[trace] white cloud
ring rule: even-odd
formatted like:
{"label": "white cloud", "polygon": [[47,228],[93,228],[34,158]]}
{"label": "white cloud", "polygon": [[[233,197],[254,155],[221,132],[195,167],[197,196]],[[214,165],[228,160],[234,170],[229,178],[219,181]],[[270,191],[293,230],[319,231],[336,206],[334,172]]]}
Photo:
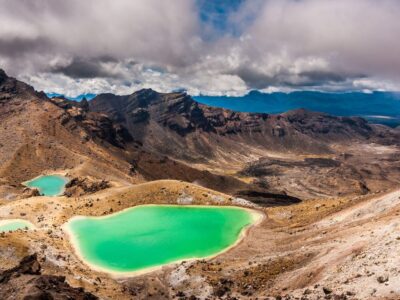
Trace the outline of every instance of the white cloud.
{"label": "white cloud", "polygon": [[[83,93],[113,92],[120,94],[129,93],[146,86],[164,92],[179,88],[186,89],[189,93],[241,95],[252,89],[268,90],[317,89],[329,90],[366,89],[400,90],[400,21],[400,2],[396,0],[290,0],[246,0],[241,8],[227,16],[229,25],[234,27],[241,35],[226,34],[215,38],[209,26],[204,27],[199,18],[195,0],[121,0],[117,1],[101,0],[70,1],[52,0],[27,1],[19,0],[0,0],[0,66],[13,75],[27,81],[40,90],[63,93],[72,96]],[[211,34],[213,39],[205,39],[204,34]]]}
{"label": "white cloud", "polygon": [[[254,24],[247,32],[255,43],[248,44],[248,51],[254,60],[268,60],[260,65],[265,67],[265,72],[271,75],[271,66],[267,62],[271,63],[276,66],[281,66],[291,74],[298,75],[305,71],[322,71],[347,75],[362,75],[379,77],[383,80],[390,78],[400,81],[400,60],[398,54],[400,50],[400,40],[395,37],[400,36],[400,23],[398,19],[400,12],[400,2],[396,0],[382,0],[378,2],[371,0],[340,0],[336,1],[322,0],[281,0],[279,1],[268,1]],[[278,56],[272,60],[268,58]]]}

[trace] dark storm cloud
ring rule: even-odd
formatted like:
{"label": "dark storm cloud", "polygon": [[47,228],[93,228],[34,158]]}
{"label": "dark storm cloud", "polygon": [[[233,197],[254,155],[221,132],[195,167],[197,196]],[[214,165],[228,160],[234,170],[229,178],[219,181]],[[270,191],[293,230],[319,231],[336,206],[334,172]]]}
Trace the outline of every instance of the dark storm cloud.
{"label": "dark storm cloud", "polygon": [[299,73],[298,76],[304,80],[300,85],[315,86],[330,84],[334,84],[347,83],[352,80],[359,79],[367,78],[366,74],[352,74],[328,71],[315,71],[307,71]]}
{"label": "dark storm cloud", "polygon": [[271,85],[277,83],[277,76],[273,77],[248,67],[242,67],[231,73],[238,76],[246,83],[246,85],[251,89],[262,89],[266,88]]}
{"label": "dark storm cloud", "polygon": [[109,63],[109,62],[113,63],[117,63],[118,61],[118,59],[114,57],[113,57],[110,55],[102,55],[104,56],[100,56],[96,58],[97,61],[105,63]]}
{"label": "dark storm cloud", "polygon": [[284,69],[276,73],[272,76],[263,73],[258,70],[247,67],[242,67],[232,73],[240,77],[250,89],[264,89],[270,86],[276,86],[299,87],[305,86],[310,87],[324,85],[322,84],[347,82],[352,79],[359,78],[365,78],[365,75],[357,74],[358,75],[353,75],[342,73],[338,73],[327,71],[305,71],[298,74],[290,74],[288,70]]}
{"label": "dark storm cloud", "polygon": [[304,71],[306,72],[302,72],[298,75],[301,77],[304,77],[308,79],[316,84],[318,84],[322,82],[342,82],[347,80],[348,79],[346,75],[344,74],[337,73],[328,71]]}
{"label": "dark storm cloud", "polygon": [[0,55],[7,57],[17,58],[22,55],[26,54],[35,53],[39,53],[44,51],[48,51],[48,49],[52,47],[52,42],[46,38],[43,37],[35,38],[14,37],[7,39],[0,37]]}
{"label": "dark storm cloud", "polygon": [[72,78],[94,78],[98,77],[103,78],[121,78],[123,75],[111,71],[106,69],[103,65],[104,62],[117,62],[118,60],[108,56],[104,56],[102,57],[89,59],[79,58],[74,58],[69,64],[62,66],[56,66],[51,69],[51,72],[56,73],[61,73]]}

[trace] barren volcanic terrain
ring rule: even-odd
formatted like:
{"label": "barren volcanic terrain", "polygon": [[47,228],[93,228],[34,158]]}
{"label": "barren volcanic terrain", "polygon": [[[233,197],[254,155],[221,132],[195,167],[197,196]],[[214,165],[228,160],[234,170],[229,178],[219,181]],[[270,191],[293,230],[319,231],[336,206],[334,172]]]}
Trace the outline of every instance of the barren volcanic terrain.
{"label": "barren volcanic terrain", "polygon": [[[0,233],[0,299],[150,299],[400,299],[400,230],[398,219],[400,212],[400,130],[372,124],[359,117],[339,117],[303,110],[297,110],[275,115],[233,112],[200,104],[184,93],[163,94],[152,90],[142,90],[127,96],[102,94],[89,101],[74,102],[61,97],[49,98],[26,84],[8,76],[0,69],[0,220],[19,219],[31,222],[35,228]],[[153,271],[134,276],[117,277],[91,269],[74,251],[63,225],[74,216],[104,216],[142,204],[161,204],[235,206],[254,209],[264,215],[262,222],[252,227],[236,246],[210,259],[190,260],[163,266]],[[44,174],[60,174],[70,179],[62,196],[52,197],[41,196],[37,190],[26,187],[21,183]]]}

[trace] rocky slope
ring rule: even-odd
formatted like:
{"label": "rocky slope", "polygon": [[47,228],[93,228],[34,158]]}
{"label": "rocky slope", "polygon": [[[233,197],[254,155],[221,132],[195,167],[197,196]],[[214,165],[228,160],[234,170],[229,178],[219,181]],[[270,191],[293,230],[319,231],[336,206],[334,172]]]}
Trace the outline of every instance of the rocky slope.
{"label": "rocky slope", "polygon": [[[240,113],[218,108],[213,108],[197,103],[189,96],[183,93],[161,94],[149,89],[140,91],[127,96],[118,96],[111,94],[103,94],[99,95],[89,102],[90,110],[106,114],[117,123],[123,125],[127,128],[134,139],[142,143],[149,149],[178,159],[182,159],[192,162],[198,159],[206,160],[221,155],[225,158],[236,155],[243,156],[257,153],[257,148],[261,147],[271,151],[302,153],[331,153],[330,144],[339,142],[360,141],[376,141],[382,143],[393,143],[394,135],[390,129],[368,124],[363,118],[335,117],[303,110],[298,110],[278,115]],[[219,152],[217,148],[222,148],[225,154]]]}
{"label": "rocky slope", "polygon": [[311,198],[339,197],[351,194],[362,195],[395,187],[400,180],[400,153],[398,147],[373,144],[354,144],[348,147],[342,147],[335,154],[319,157],[263,157],[248,164],[238,173],[242,176],[252,177],[256,183],[271,191],[277,186],[280,190],[304,199]]}
{"label": "rocky slope", "polygon": [[129,181],[136,180],[129,175],[130,164],[115,155],[112,150],[121,146],[120,142],[124,133],[119,130],[118,126],[114,127],[108,117],[97,114],[92,114],[87,118],[83,118],[79,112],[84,108],[70,107],[62,107],[49,99],[43,94],[35,92],[33,88],[13,78],[7,77],[4,72],[0,72],[0,147],[0,179],[1,183],[0,192],[3,198],[12,199],[18,191],[23,188],[20,183],[46,172],[69,169],[73,173],[74,171],[95,176],[100,174]]}
{"label": "rocky slope", "polygon": [[[160,179],[177,179],[200,184],[206,187],[270,205],[296,202],[299,198],[328,197],[355,193],[359,194],[392,186],[398,177],[398,161],[394,147],[399,141],[399,132],[383,126],[371,125],[361,118],[342,118],[300,110],[277,115],[239,113],[199,104],[183,93],[160,94],[152,90],[142,90],[127,96],[103,94],[90,101],[75,102],[60,98],[49,99],[29,86],[0,72],[0,160],[0,194],[6,199],[20,198],[24,188],[19,183],[46,172],[68,169],[71,176],[91,176],[96,180],[103,180],[134,183]],[[371,144],[389,148],[381,153],[375,151]],[[334,163],[320,167],[318,161],[329,160]]]}
{"label": "rocky slope", "polygon": [[[251,189],[290,195],[302,198],[324,197],[366,193],[372,190],[383,189],[392,186],[399,178],[399,164],[398,157],[399,132],[384,126],[370,124],[360,117],[335,117],[320,113],[306,111],[301,109],[277,115],[241,113],[210,107],[197,103],[188,95],[181,93],[161,94],[149,89],[140,91],[127,96],[118,96],[111,94],[101,94],[89,102],[89,111],[105,114],[116,123],[126,128],[133,140],[149,152],[177,160],[198,168],[225,175],[229,174],[253,184]],[[246,192],[238,194],[246,195],[255,194]],[[223,188],[224,193],[233,191]],[[191,180],[187,177],[178,179]],[[386,148],[383,152],[376,150]]]}
{"label": "rocky slope", "polygon": [[[23,189],[22,182],[44,173],[68,170],[70,177],[91,177],[95,180],[102,181],[105,177],[109,181],[128,183],[136,183],[148,180],[165,179],[177,179],[192,182],[196,182],[210,188],[234,194],[239,191],[261,189],[230,176],[213,174],[207,171],[197,169],[145,148],[141,140],[133,137],[125,125],[115,121],[109,115],[89,110],[89,105],[86,100],[79,103],[60,98],[48,99],[45,95],[35,92],[33,88],[1,72],[0,93],[1,98],[0,107],[0,159],[2,163],[0,167],[0,198],[11,200],[29,196]],[[268,199],[269,203],[292,202],[285,195],[276,197],[271,192]],[[67,192],[71,195],[80,195],[86,191],[81,187]]]}

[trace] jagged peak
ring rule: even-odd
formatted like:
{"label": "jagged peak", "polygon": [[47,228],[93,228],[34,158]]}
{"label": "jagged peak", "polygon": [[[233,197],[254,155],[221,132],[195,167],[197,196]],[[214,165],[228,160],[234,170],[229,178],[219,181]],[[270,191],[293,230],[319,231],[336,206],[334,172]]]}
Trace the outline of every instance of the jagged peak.
{"label": "jagged peak", "polygon": [[151,88],[144,88],[131,93],[133,94],[125,95],[119,95],[111,93],[103,93],[97,94],[97,96],[93,98],[90,102],[94,99],[96,100],[104,98],[111,97],[123,99],[127,100],[131,99],[140,98],[154,98],[160,96],[168,96],[172,95],[176,97],[191,97],[185,92],[177,92],[165,93],[161,93]]}
{"label": "jagged peak", "polygon": [[7,79],[8,77],[6,73],[3,69],[0,68],[0,83],[1,83]]}
{"label": "jagged peak", "polygon": [[1,93],[5,93],[6,95],[2,97],[3,101],[5,99],[9,99],[13,96],[18,95],[22,95],[26,96],[29,95],[34,96],[41,99],[48,99],[45,93],[35,91],[34,87],[24,82],[20,81],[13,77],[8,76],[4,70],[0,68],[0,79]]}
{"label": "jagged peak", "polygon": [[139,93],[148,92],[152,92],[159,93],[151,88],[144,88],[139,90],[138,90],[135,92],[133,93]]}
{"label": "jagged peak", "polygon": [[7,77],[8,77],[6,73],[3,69],[0,68],[0,78]]}
{"label": "jagged peak", "polygon": [[145,96],[153,96],[158,95],[161,94],[156,91],[150,88],[145,88],[134,92],[132,95]]}
{"label": "jagged peak", "polygon": [[112,96],[117,97],[121,97],[121,96],[111,93],[99,93],[101,94],[96,94],[98,95],[94,98],[93,99],[104,97],[108,97]]}

